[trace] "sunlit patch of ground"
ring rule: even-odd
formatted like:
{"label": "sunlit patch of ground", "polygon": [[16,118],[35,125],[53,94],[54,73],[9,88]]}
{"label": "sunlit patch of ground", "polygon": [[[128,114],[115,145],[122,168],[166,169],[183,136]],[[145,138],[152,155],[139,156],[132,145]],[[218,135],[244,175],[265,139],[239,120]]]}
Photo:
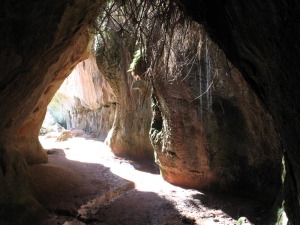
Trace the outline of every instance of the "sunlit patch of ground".
{"label": "sunlit patch of ground", "polygon": [[[49,138],[39,137],[44,148],[50,150],[49,154],[57,149],[62,149],[67,159],[84,163],[95,164],[100,164],[109,169],[113,174],[135,183],[135,189],[123,194],[117,198],[97,207],[93,212],[100,218],[97,222],[91,222],[87,224],[118,225],[143,225],[147,224],[151,225],[158,224],[170,225],[185,224],[199,224],[203,225],[216,224],[220,224],[224,225],[235,224],[237,219],[244,216],[244,212],[249,214],[249,210],[255,209],[258,212],[261,208],[253,203],[238,199],[230,201],[223,199],[218,199],[193,189],[184,189],[170,184],[164,181],[159,174],[144,172],[138,169],[143,168],[142,164],[135,163],[129,160],[115,157],[104,143],[97,140],[77,137],[69,139],[63,142],[55,142],[55,138]],[[80,224],[76,220],[64,224]],[[251,224],[246,217],[243,224]],[[123,215],[117,215],[118,212]],[[259,215],[256,220],[259,221]]]}

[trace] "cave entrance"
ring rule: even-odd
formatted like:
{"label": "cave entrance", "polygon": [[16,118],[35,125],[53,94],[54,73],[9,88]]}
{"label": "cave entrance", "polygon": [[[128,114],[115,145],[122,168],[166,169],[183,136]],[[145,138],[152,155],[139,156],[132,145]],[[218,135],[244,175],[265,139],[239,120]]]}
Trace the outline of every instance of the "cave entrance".
{"label": "cave entrance", "polygon": [[[166,184],[158,174],[145,173],[137,170],[150,170],[144,165],[112,155],[111,151],[116,155],[149,160],[151,169],[153,165],[153,150],[149,138],[151,116],[150,89],[148,84],[141,77],[130,76],[129,65],[134,48],[126,49],[129,45],[126,40],[114,26],[104,31],[111,35],[100,55],[100,64],[93,54],[86,60],[80,63],[58,91],[49,107],[50,113],[62,131],[58,139],[57,148],[52,142],[52,149],[48,150],[50,164],[55,170],[48,178],[55,174],[57,181],[48,183],[54,188],[61,188],[58,193],[64,193],[69,199],[61,195],[53,199],[74,202],[81,208],[74,212],[67,210],[53,210],[63,216],[79,217],[83,222],[86,215],[95,213],[103,204],[120,195],[122,210],[131,206],[124,203],[133,197],[134,201],[133,213],[148,200],[152,199],[139,193],[155,193],[153,198],[169,200],[156,203],[166,212],[176,212],[185,207],[196,214],[201,211],[199,205],[204,204],[203,213],[217,208],[224,219],[217,217],[215,213],[202,217],[215,222],[227,220],[228,224],[241,215],[249,214],[226,204],[215,198],[193,190],[177,189],[173,186]],[[171,36],[169,41],[173,51],[171,55],[168,48],[164,49],[167,55],[162,56],[162,68],[169,70],[166,79],[154,79],[151,85],[155,90],[166,119],[160,122],[156,134],[160,157],[163,162],[169,177],[177,179],[179,173],[183,185],[186,180],[196,182],[203,181],[202,176],[211,171],[223,180],[218,182],[225,183],[237,179],[238,185],[245,184],[242,189],[266,185],[261,180],[273,165],[271,161],[267,166],[267,170],[261,169],[260,164],[254,164],[251,159],[257,157],[268,162],[269,157],[261,153],[270,150],[264,147],[269,144],[256,135],[265,132],[262,126],[256,126],[252,121],[264,121],[264,117],[256,117],[257,113],[252,111],[257,99],[248,99],[249,104],[245,104],[244,96],[239,93],[249,93],[247,86],[242,83],[239,72],[229,67],[225,57],[219,55],[218,50],[211,54],[216,47],[212,45],[208,37],[197,24],[184,29],[196,31],[189,38],[175,39],[182,33],[181,26],[176,31],[180,34]],[[193,57],[180,67],[177,74],[172,71],[172,65],[180,65],[180,53],[176,46],[185,46],[187,54],[182,57]],[[197,220],[204,222],[201,217],[188,215],[184,209],[179,216],[183,223],[193,223]],[[51,209],[67,206],[58,206],[56,200],[53,204],[44,199]],[[244,199],[237,204],[238,208],[244,206],[243,202],[250,203]],[[94,192],[93,199],[81,194]],[[170,135],[163,132],[162,126],[169,128]],[[95,139],[105,140],[107,146]],[[149,210],[154,205],[148,205],[144,210]],[[197,205],[199,209],[191,209],[192,205]],[[163,74],[161,70],[157,69],[156,74]],[[142,57],[134,57],[138,62]],[[102,195],[100,190],[107,190]],[[191,204],[182,203],[189,200]],[[171,60],[165,64],[165,59]],[[218,100],[212,102],[212,97]],[[74,193],[75,188],[80,193]],[[163,142],[168,144],[159,146]],[[257,104],[256,110],[261,107]],[[247,146],[256,146],[252,149]],[[135,187],[134,191],[127,193]],[[244,207],[249,210],[249,205]],[[273,183],[271,178],[268,182]],[[116,24],[106,24],[111,26]],[[259,148],[263,148],[260,153]]]}
{"label": "cave entrance", "polygon": [[[41,203],[48,206],[49,212],[69,219],[75,217],[86,223],[102,223],[100,214],[106,210],[99,211],[99,217],[85,216],[98,210],[96,204],[106,202],[126,190],[132,190],[134,182],[128,180],[124,167],[144,169],[140,165],[108,153],[103,164],[97,162],[99,152],[92,149],[105,149],[105,145],[94,138],[106,138],[106,143],[115,155],[149,159],[153,163],[153,150],[148,135],[151,113],[147,95],[150,90],[141,78],[129,76],[129,64],[135,51],[146,52],[152,57],[152,78],[164,78],[151,80],[161,107],[155,132],[156,143],[164,165],[169,164],[169,174],[175,171],[184,179],[186,174],[199,178],[207,171],[212,170],[221,185],[237,181],[244,189],[253,187],[265,194],[275,193],[272,197],[276,196],[281,185],[280,177],[281,149],[277,144],[279,139],[273,127],[273,122],[255,97],[245,100],[247,96],[255,96],[248,87],[242,85],[242,78],[228,63],[226,59],[216,61],[225,63],[219,66],[208,53],[208,36],[200,30],[199,25],[192,23],[176,12],[174,3],[161,0],[156,4],[148,5],[151,1],[132,1],[118,12],[113,2],[109,1],[105,17],[104,36],[110,40],[100,51],[108,54],[101,60],[109,86],[95,73],[88,73],[91,77],[78,76],[74,81],[81,84],[70,97],[63,93],[58,94],[50,106],[52,115],[62,131],[58,139],[47,152],[49,156],[49,164],[37,164],[47,162],[47,155],[41,148],[37,135],[46,104],[75,63],[83,59],[89,41],[88,28],[97,11],[92,1],[64,2],[60,4],[45,3],[45,8],[36,3],[5,4],[1,21],[1,40],[5,48],[2,55],[1,96],[2,109],[1,114],[0,154],[1,170],[1,218],[7,211],[14,212],[36,211],[25,206],[38,206],[30,193],[26,161],[30,166],[30,171],[36,196]],[[123,207],[118,216],[132,205],[135,210],[157,198],[163,201],[153,204],[158,211],[150,210],[152,214],[140,213],[147,216],[142,220],[154,224],[166,224],[165,219],[157,220],[160,210],[167,215],[177,212],[171,219],[178,218],[184,224],[193,223],[193,217],[178,212],[187,205],[213,209],[221,205],[203,198],[203,193],[190,191],[190,196],[181,196],[184,204],[176,205],[177,200],[168,197],[165,186],[155,179],[149,183],[148,175],[142,172],[141,177],[146,178],[145,187],[137,185],[136,191],[152,194],[142,196],[135,192],[128,193],[129,198],[135,195],[141,200],[126,205],[128,198],[122,199]],[[136,54],[133,72],[145,72],[136,62],[144,63],[141,54]],[[90,70],[97,64],[84,61],[78,70]],[[252,71],[248,61],[241,61],[246,72]],[[160,192],[155,195],[150,184],[156,184]],[[58,146],[70,139],[74,146]],[[209,120],[202,122],[206,105]],[[197,108],[201,108],[201,125],[197,117]],[[106,163],[116,161],[116,171]],[[151,37],[149,43],[144,42],[143,36]],[[173,191],[177,197],[185,190]],[[197,131],[204,139],[194,138]],[[293,177],[288,173],[287,186]],[[128,174],[139,177],[132,169]],[[134,28],[146,28],[138,33]],[[236,209],[234,219],[241,214]],[[128,17],[119,16],[123,10]],[[99,195],[101,189],[110,191]],[[205,83],[201,74],[207,74]],[[87,213],[77,212],[89,208]],[[284,119],[285,112],[277,120]],[[117,183],[125,184],[118,189]],[[131,219],[125,224],[134,224]],[[225,219],[231,217],[221,213]],[[49,133],[45,128],[41,133]],[[196,219],[208,218],[204,215]],[[95,86],[104,88],[99,91]],[[216,87],[212,93],[210,87]],[[206,103],[202,98],[206,94]],[[133,13],[126,13],[133,8]],[[55,107],[59,113],[55,115]],[[66,82],[73,82],[68,78]]]}

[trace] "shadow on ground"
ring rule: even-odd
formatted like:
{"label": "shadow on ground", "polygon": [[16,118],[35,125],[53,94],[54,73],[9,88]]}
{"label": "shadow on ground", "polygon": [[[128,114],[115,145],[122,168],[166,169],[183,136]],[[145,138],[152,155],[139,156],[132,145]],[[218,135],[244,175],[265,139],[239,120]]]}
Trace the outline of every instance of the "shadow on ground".
{"label": "shadow on ground", "polygon": [[155,193],[149,192],[143,192],[134,190],[129,192],[112,202],[111,204],[100,207],[97,214],[103,221],[103,225],[160,225],[173,225],[196,224],[195,219],[191,217],[190,218],[183,215],[174,207],[173,203],[163,197],[159,196]]}
{"label": "shadow on ground", "polygon": [[93,140],[86,140],[82,142],[76,139],[69,143],[49,143],[56,148],[48,149],[49,163],[40,165],[30,165],[30,171],[32,178],[34,195],[47,211],[47,215],[37,224],[44,225],[62,224],[67,225],[82,225],[86,224],[99,225],[178,225],[191,224],[212,225],[235,224],[239,217],[246,216],[254,225],[267,224],[264,220],[268,206],[248,198],[212,193],[202,193],[196,190],[179,188],[165,182],[158,174],[157,167],[150,163],[137,162],[115,156],[100,143]]}
{"label": "shadow on ground", "polygon": [[197,194],[193,195],[193,199],[198,199],[204,207],[218,211],[219,210],[225,213],[229,216],[235,220],[237,220],[242,217],[246,217],[252,224],[259,225],[273,224],[271,221],[275,220],[272,211],[271,213],[272,207],[269,203],[262,202],[257,199],[245,196],[228,194],[214,193],[206,193],[203,195]]}
{"label": "shadow on ground", "polygon": [[[134,189],[134,183],[118,176],[112,173],[110,169],[100,164],[80,162],[66,159],[63,149],[51,149],[47,151],[49,156],[49,164],[31,165],[29,169],[32,179],[32,185],[34,194],[37,199],[47,211],[49,214],[37,223],[42,225],[65,224],[91,224],[124,225],[169,224],[193,224],[193,221],[180,215],[168,200],[162,198],[155,193],[147,192],[141,192]],[[160,222],[169,218],[174,222],[168,223],[162,223]]]}

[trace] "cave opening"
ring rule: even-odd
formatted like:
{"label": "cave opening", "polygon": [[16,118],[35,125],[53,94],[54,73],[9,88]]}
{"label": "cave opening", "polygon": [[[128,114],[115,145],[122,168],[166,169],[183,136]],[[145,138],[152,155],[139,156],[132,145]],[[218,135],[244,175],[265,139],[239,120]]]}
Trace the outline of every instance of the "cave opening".
{"label": "cave opening", "polygon": [[[57,5],[46,2],[41,12],[39,3],[5,2],[5,8],[0,10],[0,48],[0,65],[3,70],[0,81],[0,101],[3,106],[0,111],[0,182],[0,219],[9,224],[14,219],[16,224],[23,224],[22,218],[39,214],[42,205],[49,217],[41,223],[84,224],[140,224],[145,221],[149,224],[199,224],[208,223],[271,224],[276,222],[284,224],[297,224],[299,212],[298,143],[299,111],[295,103],[299,89],[285,92],[284,87],[296,87],[298,80],[296,75],[298,54],[298,45],[293,38],[280,35],[284,29],[289,35],[295,24],[291,18],[298,13],[289,14],[292,10],[279,11],[277,4],[269,3],[253,4],[251,9],[230,1],[219,7],[216,16],[211,3],[188,1],[142,1],[136,0],[99,2],[76,0],[72,2],[64,1]],[[55,129],[63,130],[56,143],[51,136],[50,128],[41,124],[46,114],[47,106],[53,96],[53,100],[47,108],[57,124]],[[254,19],[257,24],[241,19],[240,12],[256,14],[266,4],[272,4],[271,11]],[[266,35],[268,42],[260,38],[259,33]],[[21,217],[13,218],[10,213],[14,212]],[[67,77],[73,69],[77,75]],[[64,81],[73,85],[70,91]],[[46,138],[37,139],[39,134],[43,134]],[[284,55],[292,55],[292,59],[286,59]],[[282,28],[281,23],[287,24],[287,28]],[[140,177],[145,179],[138,184]],[[281,39],[287,39],[288,45]],[[102,157],[103,163],[97,162]]]}
{"label": "cave opening", "polygon": [[[188,199],[197,202],[197,196],[209,206],[210,210],[214,210],[214,200],[222,206],[217,207],[224,219],[209,217],[204,219],[220,222],[237,220],[245,215],[254,224],[266,223],[261,219],[268,217],[265,213],[271,206],[276,201],[281,188],[281,157],[279,140],[272,118],[259,98],[251,89],[237,68],[232,65],[221,50],[209,37],[202,26],[183,17],[183,22],[177,20],[183,16],[177,8],[166,22],[164,17],[154,24],[143,7],[149,7],[153,17],[160,11],[150,3],[133,8],[135,1],[129,1],[123,5],[115,5],[110,2],[103,8],[105,12],[97,21],[102,21],[90,44],[90,51],[67,78],[57,91],[47,109],[58,123],[54,129],[66,127],[57,138],[60,143],[49,144],[55,134],[46,134],[44,140],[40,139],[47,150],[50,166],[59,157],[78,162],[78,167],[87,167],[91,164],[95,166],[95,170],[104,171],[97,167],[109,168],[109,172],[136,185],[136,190],[143,192],[155,192],[161,186],[165,186],[157,178],[158,167],[163,178],[172,184],[194,189],[227,193],[222,196],[208,200],[210,195],[195,191]],[[107,193],[112,197],[126,195],[117,184],[109,181],[104,187],[110,184],[115,191]],[[117,161],[122,164],[154,173],[149,174],[110,165],[110,161]],[[149,32],[146,39],[145,30],[138,28],[146,25],[155,29],[161,29],[161,33],[170,33],[164,37],[157,36],[157,32]],[[109,202],[110,198],[101,196],[91,200],[97,205],[89,204],[88,208],[97,207],[105,202]],[[230,202],[238,201],[237,208],[231,205],[226,208],[221,200],[229,194],[233,195]],[[141,17],[137,26],[134,21],[128,22],[135,12]],[[72,182],[81,187],[82,183],[72,180],[73,175],[69,174],[71,181],[60,186],[64,187]],[[193,216],[190,223],[200,223],[203,219]],[[178,197],[170,201],[179,201],[171,207],[183,207]],[[264,206],[259,202],[250,202],[247,197],[263,200]],[[250,210],[253,203],[258,211],[254,216]],[[65,163],[76,171],[77,163]],[[131,190],[133,185],[125,183],[125,191]],[[41,132],[49,131],[54,127],[42,127]],[[177,192],[187,193],[190,191],[181,189]],[[116,156],[109,155],[108,147]],[[148,179],[141,182],[140,177]],[[86,209],[85,216],[91,212]],[[169,195],[165,187],[165,196]],[[157,51],[164,52],[157,56]],[[86,183],[90,182],[87,175]],[[163,194],[158,191],[157,195]]]}

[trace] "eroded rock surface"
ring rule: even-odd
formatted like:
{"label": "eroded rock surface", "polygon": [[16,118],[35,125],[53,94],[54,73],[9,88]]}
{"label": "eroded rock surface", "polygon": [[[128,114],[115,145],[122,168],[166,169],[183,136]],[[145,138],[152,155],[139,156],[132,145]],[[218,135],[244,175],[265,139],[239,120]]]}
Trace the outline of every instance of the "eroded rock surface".
{"label": "eroded rock surface", "polygon": [[151,120],[150,97],[150,93],[151,89],[150,84],[143,80],[133,77],[129,71],[130,62],[131,64],[135,46],[134,44],[136,40],[131,37],[114,30],[110,30],[108,33],[108,40],[103,40],[98,43],[97,54],[97,62],[99,67],[105,78],[109,83],[113,90],[116,97],[116,110],[113,125],[105,141],[116,155],[129,157],[142,160],[153,160],[154,157],[153,148],[150,142],[149,133]]}
{"label": "eroded rock surface", "polygon": [[[275,193],[278,187],[280,167],[279,139],[274,130],[268,111],[271,112],[282,139],[285,152],[287,174],[285,181],[286,205],[291,223],[299,224],[299,150],[299,108],[295,103],[299,97],[298,61],[300,53],[298,39],[300,31],[297,27],[299,19],[299,3],[288,3],[281,1],[263,3],[255,1],[248,5],[244,2],[230,1],[201,1],[185,1],[186,10],[197,20],[204,22],[213,39],[219,43],[229,58],[242,72],[248,83],[246,84],[236,69],[229,66],[223,56],[211,55],[207,54],[208,49],[214,49],[203,33],[194,25],[185,30],[185,36],[167,33],[165,42],[174,47],[171,55],[168,51],[162,51],[163,59],[157,67],[156,76],[152,76],[153,93],[152,97],[154,113],[151,134],[151,138],[163,176],[172,183],[195,187],[209,187],[217,182],[221,187],[247,187],[258,193]],[[86,53],[90,39],[87,31],[97,7],[101,1],[76,1],[48,1],[41,3],[33,1],[5,1],[0,10],[0,67],[1,71],[0,88],[0,103],[4,106],[0,110],[0,183],[0,193],[1,219],[8,220],[11,212],[20,215],[38,211],[38,203],[32,198],[25,160],[30,164],[47,162],[47,157],[41,147],[37,138],[39,129],[45,114],[48,103],[63,81],[79,61],[87,57]],[[150,88],[145,80],[132,77],[128,71],[135,48],[136,39],[127,43],[128,34],[112,28],[106,33],[110,35],[110,42],[101,49],[97,62],[115,94],[116,110],[113,126],[107,139],[109,145],[116,154],[142,159],[152,159],[153,151],[148,135],[150,127]],[[87,113],[83,114],[74,113],[70,117],[76,123],[92,127],[79,120],[100,117]],[[183,59],[193,59],[183,63],[183,70],[172,70]],[[85,110],[85,103],[79,99],[76,109]],[[269,192],[269,186],[276,187]],[[267,110],[262,106],[261,101],[265,104]],[[80,99],[89,99],[82,95]],[[185,56],[185,51],[192,54]]]}
{"label": "eroded rock surface", "polygon": [[[42,151],[37,139],[39,128],[42,122],[48,103],[64,79],[78,62],[83,59],[89,42],[88,28],[93,19],[93,12],[97,11],[100,1],[87,1],[77,0],[75,1],[45,1],[41,2],[31,1],[4,1],[0,10],[1,17],[0,28],[0,67],[1,71],[0,88],[0,102],[2,106],[0,110],[1,121],[0,126],[0,163],[1,167],[0,174],[0,191],[1,219],[18,219],[22,222],[22,215],[36,211],[38,205],[31,195],[25,160],[29,163],[36,163],[47,162],[47,157]],[[21,216],[9,218],[12,214]]]}
{"label": "eroded rock surface", "polygon": [[[272,118],[260,100],[250,88],[236,68],[228,62],[224,54],[209,38],[200,25],[195,24],[189,25],[177,26],[172,36],[168,37],[167,41],[171,46],[173,53],[169,61],[166,61],[167,55],[162,56],[161,65],[156,68],[153,83],[152,108],[154,112],[151,129],[151,140],[155,149],[157,162],[160,166],[162,174],[166,180],[173,183],[196,188],[215,188],[227,191],[249,191],[261,194],[274,201],[281,185],[281,158],[279,137],[275,130]],[[163,76],[167,66],[168,76]],[[183,46],[178,49],[174,46]],[[164,52],[168,53],[167,48]]]}
{"label": "eroded rock surface", "polygon": [[300,50],[299,38],[300,30],[298,25],[300,20],[300,3],[295,1],[285,1],[281,0],[271,1],[222,1],[208,1],[204,0],[198,1],[191,0],[187,1],[180,1],[185,11],[196,20],[204,24],[212,37],[224,50],[228,58],[241,70],[251,89],[257,93],[269,110],[273,117],[277,128],[281,135],[284,150],[286,170],[287,170],[285,182],[285,204],[288,216],[291,224],[300,224],[300,200],[300,167],[299,163],[300,155],[299,147],[300,125],[300,110],[298,102],[300,94],[299,83],[299,66]]}

